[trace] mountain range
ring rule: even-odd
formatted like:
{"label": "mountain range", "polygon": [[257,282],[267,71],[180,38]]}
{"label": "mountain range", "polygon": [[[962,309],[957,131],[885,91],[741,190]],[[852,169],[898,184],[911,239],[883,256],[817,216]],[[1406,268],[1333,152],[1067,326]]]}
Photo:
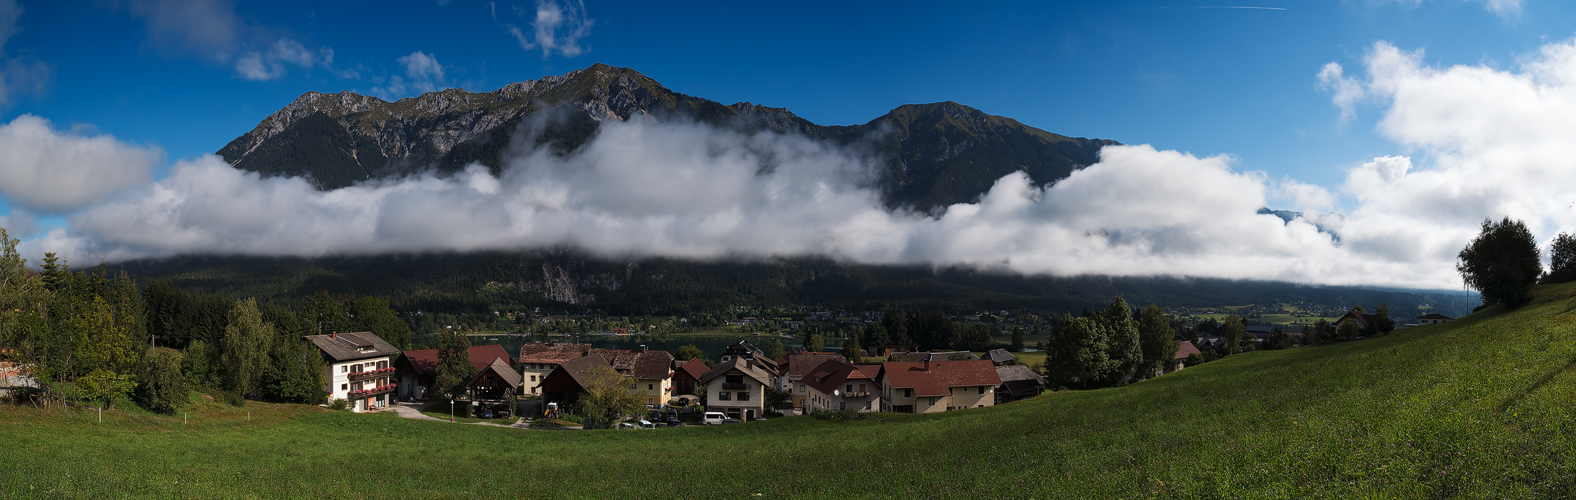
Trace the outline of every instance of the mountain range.
{"label": "mountain range", "polygon": [[869,147],[881,161],[875,180],[888,207],[907,207],[922,211],[975,200],[1003,176],[1020,169],[1041,185],[1064,178],[1075,170],[1098,161],[1099,149],[1116,141],[1062,136],[953,102],[902,105],[866,123],[848,126],[817,125],[786,110],[742,102],[728,105],[675,92],[635,70],[598,64],[566,74],[510,84],[485,94],[452,88],[391,102],[347,91],[331,94],[308,92],[217,151],[233,167],[270,176],[305,176],[323,191],[343,187],[365,180],[394,177],[430,170],[451,174],[476,161],[498,174],[511,151],[548,145],[558,154],[570,154],[594,136],[600,124],[645,115],[660,120],[689,120],[747,132],[768,131],[798,135],[835,144]]}

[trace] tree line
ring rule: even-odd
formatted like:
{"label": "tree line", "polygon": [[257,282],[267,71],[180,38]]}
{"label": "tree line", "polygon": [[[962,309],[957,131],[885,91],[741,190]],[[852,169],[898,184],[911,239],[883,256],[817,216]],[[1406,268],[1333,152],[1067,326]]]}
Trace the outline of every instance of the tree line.
{"label": "tree line", "polygon": [[104,264],[78,271],[52,253],[46,254],[39,272],[30,271],[16,249],[17,242],[0,227],[0,356],[23,366],[41,388],[43,401],[84,401],[111,406],[127,399],[156,412],[172,412],[186,403],[192,388],[203,389],[238,405],[248,398],[303,403],[321,402],[325,396],[324,365],[318,350],[303,340],[303,336],[338,331],[371,331],[402,349],[409,345],[409,328],[382,299],[318,291],[297,307],[213,294],[191,294],[156,279],[140,287],[124,270],[112,275]]}

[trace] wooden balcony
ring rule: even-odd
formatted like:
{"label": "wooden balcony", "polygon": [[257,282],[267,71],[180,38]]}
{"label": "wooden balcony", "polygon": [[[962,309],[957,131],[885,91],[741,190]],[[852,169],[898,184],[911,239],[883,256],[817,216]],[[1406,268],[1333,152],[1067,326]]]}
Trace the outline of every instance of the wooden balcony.
{"label": "wooden balcony", "polygon": [[396,389],[397,384],[391,383],[383,386],[355,391],[350,391],[348,394],[349,399],[359,399],[375,397],[380,395],[392,393]]}
{"label": "wooden balcony", "polygon": [[347,377],[349,381],[357,381],[388,376],[392,376],[395,371],[393,367],[359,372],[350,372]]}
{"label": "wooden balcony", "polygon": [[721,385],[723,390],[745,390],[747,387],[744,382],[731,383],[733,382],[725,382]]}

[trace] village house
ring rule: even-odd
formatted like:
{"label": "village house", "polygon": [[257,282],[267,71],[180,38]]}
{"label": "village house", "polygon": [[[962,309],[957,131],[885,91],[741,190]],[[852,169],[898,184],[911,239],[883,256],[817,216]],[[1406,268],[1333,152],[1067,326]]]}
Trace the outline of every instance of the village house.
{"label": "village house", "polygon": [[844,361],[844,357],[840,354],[826,353],[796,353],[785,356],[777,361],[781,372],[776,378],[776,386],[779,390],[790,391],[792,395],[791,402],[793,408],[806,408],[808,394],[808,388],[801,382],[804,377],[823,363],[830,361]]}
{"label": "village house", "polygon": [[1451,321],[1455,318],[1446,315],[1435,313],[1431,313],[1426,315],[1417,317],[1419,325],[1424,325],[1442,323]]}
{"label": "village house", "polygon": [[1366,330],[1376,319],[1376,315],[1362,312],[1355,307],[1331,324],[1334,334],[1339,336],[1343,326],[1350,324],[1355,327],[1358,336],[1362,336]]}
{"label": "village house", "polygon": [[705,389],[705,405],[706,411],[723,413],[731,418],[749,421],[764,415],[765,411],[765,389],[773,384],[775,376],[768,366],[761,363],[762,359],[753,359],[740,356],[733,356],[703,375],[698,381]]}
{"label": "village house", "polygon": [[631,392],[642,398],[648,407],[661,408],[674,396],[673,376],[674,357],[666,351],[651,351],[641,345],[640,351],[634,355],[629,375],[633,378]]}
{"label": "village house", "polygon": [[995,366],[997,376],[1002,380],[995,392],[995,404],[999,405],[1008,402],[1036,397],[1042,393],[1048,381],[1028,367],[1023,365]]}
{"label": "village house", "polygon": [[474,410],[482,406],[489,406],[494,405],[506,408],[509,412],[513,411],[521,382],[520,374],[511,367],[504,357],[494,358],[491,363],[481,369],[466,386],[468,396]]}
{"label": "village house", "polygon": [[[403,356],[394,364],[399,382],[398,387],[398,396],[402,398],[423,399],[433,396],[428,394],[436,379],[436,369],[438,362],[438,349],[405,351]],[[484,345],[468,347],[468,356],[473,367],[479,371],[490,365],[494,360],[503,359],[507,365],[513,365],[513,359],[501,345]]]}
{"label": "village house", "polygon": [[520,350],[518,360],[521,367],[522,383],[521,394],[542,394],[541,382],[562,363],[583,357],[589,352],[590,346],[585,344],[559,344],[551,342],[547,343],[532,343],[523,345]]}
{"label": "village house", "polygon": [[880,374],[882,411],[905,413],[928,413],[995,405],[995,390],[1002,382],[990,361],[976,360],[947,361],[885,362]]}
{"label": "village house", "polygon": [[684,396],[694,394],[700,377],[704,375],[710,369],[701,358],[694,358],[682,363],[675,362],[674,376],[672,382],[674,399],[689,399]]}
{"label": "village house", "polygon": [[545,375],[537,387],[544,403],[558,403],[563,407],[567,408],[587,392],[585,388],[591,385],[593,374],[600,369],[612,370],[612,366],[601,356],[581,356],[556,365],[551,372]]}
{"label": "village house", "polygon": [[665,351],[651,351],[644,346],[635,350],[594,348],[587,344],[532,343],[521,346],[519,362],[522,376],[522,394],[539,394],[541,381],[557,367],[566,362],[595,354],[601,356],[617,372],[634,378],[641,384],[630,388],[631,392],[641,394],[652,402],[647,404],[659,406],[665,403],[672,395],[673,356]]}
{"label": "village house", "polygon": [[982,358],[967,351],[934,351],[930,352],[912,352],[896,353],[889,357],[889,361],[906,362],[949,361],[979,360]]}
{"label": "village house", "polygon": [[1177,371],[1183,369],[1186,359],[1194,354],[1201,354],[1201,351],[1191,342],[1183,341],[1178,344],[1178,349],[1167,369],[1166,373]]}
{"label": "village house", "polygon": [[839,410],[852,409],[859,412],[872,412],[880,410],[877,378],[881,369],[881,365],[851,365],[839,360],[827,360],[807,373],[794,387],[806,389],[807,410]]}
{"label": "village house", "polygon": [[394,368],[390,366],[391,357],[401,351],[371,332],[340,333],[332,332],[327,335],[310,335],[303,338],[318,348],[326,366],[325,380],[329,382],[327,402],[342,399],[348,401],[351,411],[360,412],[385,406],[390,403],[397,384],[393,382]]}

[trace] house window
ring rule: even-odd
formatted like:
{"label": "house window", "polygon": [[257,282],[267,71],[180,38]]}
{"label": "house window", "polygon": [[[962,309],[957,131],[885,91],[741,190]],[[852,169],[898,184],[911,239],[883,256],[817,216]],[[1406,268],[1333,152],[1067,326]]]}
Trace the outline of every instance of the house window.
{"label": "house window", "polygon": [[937,397],[931,397],[930,396],[928,405],[934,406],[937,402]]}
{"label": "house window", "polygon": [[839,402],[839,409],[841,410],[846,409],[846,402]]}
{"label": "house window", "polygon": [[344,373],[348,372],[348,365],[342,365],[341,368],[341,373]]}
{"label": "house window", "polygon": [[871,408],[871,403],[870,401],[866,401],[865,404],[865,408],[866,410],[870,410]]}
{"label": "house window", "polygon": [[632,383],[630,389],[633,390],[637,390],[638,388],[638,384],[636,383]]}
{"label": "house window", "polygon": [[911,388],[908,388],[904,389],[904,397],[911,397],[913,396]]}
{"label": "house window", "polygon": [[985,394],[985,386],[982,386],[978,387],[978,393],[982,395]]}
{"label": "house window", "polygon": [[654,384],[648,384],[648,390],[654,390]]}
{"label": "house window", "polygon": [[750,392],[738,392],[738,401],[750,401]]}
{"label": "house window", "polygon": [[534,375],[530,377],[530,381],[532,382],[536,382],[537,380],[537,376]]}
{"label": "house window", "polygon": [[845,386],[845,392],[849,393],[853,392],[853,388],[852,384],[849,384]]}
{"label": "house window", "polygon": [[718,401],[731,401],[732,392],[723,391],[718,393]]}
{"label": "house window", "polygon": [[348,384],[341,384],[341,390],[347,390],[348,388]]}
{"label": "house window", "polygon": [[864,384],[859,384],[859,392],[864,393],[862,392],[866,392],[866,385]]}

